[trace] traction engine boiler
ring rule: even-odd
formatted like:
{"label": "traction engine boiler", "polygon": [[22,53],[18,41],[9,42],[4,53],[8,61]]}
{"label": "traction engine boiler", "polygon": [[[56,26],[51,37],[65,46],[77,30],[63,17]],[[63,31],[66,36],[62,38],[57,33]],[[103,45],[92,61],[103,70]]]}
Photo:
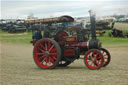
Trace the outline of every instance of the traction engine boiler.
{"label": "traction engine boiler", "polygon": [[[25,24],[33,25],[34,24],[39,24],[44,26],[43,31],[42,33],[40,29],[39,29],[34,32],[33,33],[33,41],[31,41],[34,47],[33,52],[33,56],[34,60],[38,67],[42,68],[43,69],[52,69],[58,66],[62,67],[66,67],[67,66],[77,59],[81,59],[81,55],[85,56],[84,57],[83,59],[85,64],[88,68],[93,70],[98,69],[99,69],[108,65],[110,61],[111,57],[110,53],[106,49],[101,47],[101,42],[96,37],[95,14],[94,16],[91,11],[89,11],[90,15],[90,19],[91,25],[90,33],[88,30],[81,27],[75,26],[68,26],[67,24],[74,22],[74,18],[73,18],[70,16],[64,16],[52,18],[42,19],[35,20],[31,20],[25,21]],[[89,39],[89,36],[91,32],[91,39]]]}

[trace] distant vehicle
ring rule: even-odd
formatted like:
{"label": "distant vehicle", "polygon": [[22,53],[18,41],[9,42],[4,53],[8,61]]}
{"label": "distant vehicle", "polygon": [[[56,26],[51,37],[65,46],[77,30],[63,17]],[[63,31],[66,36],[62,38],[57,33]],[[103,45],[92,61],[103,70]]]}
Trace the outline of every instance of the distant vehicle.
{"label": "distant vehicle", "polygon": [[123,37],[128,37],[128,33],[124,33],[122,30],[115,28],[114,27],[115,22],[113,22],[112,25],[112,30],[113,31],[109,32],[108,36],[111,37],[111,36],[116,37],[120,37],[125,38]]}
{"label": "distant vehicle", "polygon": [[106,32],[102,30],[97,30],[96,32],[96,36],[104,36],[104,35]]}
{"label": "distant vehicle", "polygon": [[109,26],[107,26],[111,23],[107,21],[97,21],[96,24],[96,29],[99,30],[109,30],[113,28]]}
{"label": "distant vehicle", "polygon": [[113,30],[109,33],[109,37],[113,36],[114,37],[120,37],[125,38],[123,37],[128,37],[128,33],[124,33],[122,30],[114,28],[115,29],[111,29]]}
{"label": "distant vehicle", "polygon": [[14,25],[8,29],[8,33],[22,33],[26,31],[26,27],[24,26]]}
{"label": "distant vehicle", "polygon": [[13,25],[6,23],[2,24],[1,30],[2,29],[4,31],[8,31],[11,27]]}
{"label": "distant vehicle", "polygon": [[2,29],[6,26],[7,22],[7,21],[2,19],[1,21],[0,19],[0,29]]}
{"label": "distant vehicle", "polygon": [[[111,22],[106,21],[96,21],[96,30],[111,30],[113,27],[113,22],[112,25],[110,26],[109,27],[110,23]],[[87,23],[86,26],[88,28],[90,28],[90,23]]]}
{"label": "distant vehicle", "polygon": [[5,31],[7,31],[9,33],[22,33],[26,31],[26,27],[25,26],[24,21],[20,20],[15,21],[17,22],[11,22],[1,23],[1,25],[0,25],[2,30]]}

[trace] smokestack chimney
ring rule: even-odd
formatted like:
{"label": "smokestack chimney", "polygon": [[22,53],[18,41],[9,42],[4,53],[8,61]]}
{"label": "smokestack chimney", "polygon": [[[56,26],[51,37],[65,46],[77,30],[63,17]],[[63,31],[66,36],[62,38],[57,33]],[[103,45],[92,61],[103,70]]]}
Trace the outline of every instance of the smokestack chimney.
{"label": "smokestack chimney", "polygon": [[96,26],[95,15],[93,11],[91,10],[89,10],[90,17],[91,27],[91,31],[92,39],[96,39]]}
{"label": "smokestack chimney", "polygon": [[89,11],[90,16],[91,28],[91,32],[92,38],[93,39],[89,40],[89,49],[97,49],[101,48],[101,44],[102,46],[101,42],[97,39],[96,38],[96,26],[95,15],[90,9]]}

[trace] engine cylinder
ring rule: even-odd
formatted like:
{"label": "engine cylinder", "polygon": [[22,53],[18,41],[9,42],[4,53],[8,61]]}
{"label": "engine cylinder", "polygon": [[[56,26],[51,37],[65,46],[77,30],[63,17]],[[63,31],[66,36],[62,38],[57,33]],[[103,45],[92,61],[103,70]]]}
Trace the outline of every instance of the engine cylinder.
{"label": "engine cylinder", "polygon": [[88,41],[90,42],[89,43],[88,48],[91,49],[98,49],[102,47],[102,42],[101,44],[100,40],[96,39],[92,39]]}

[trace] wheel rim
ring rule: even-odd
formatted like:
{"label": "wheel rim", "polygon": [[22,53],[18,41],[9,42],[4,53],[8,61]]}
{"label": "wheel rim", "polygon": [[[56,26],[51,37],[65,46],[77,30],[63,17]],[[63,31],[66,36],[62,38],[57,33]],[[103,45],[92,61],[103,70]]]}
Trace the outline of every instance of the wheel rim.
{"label": "wheel rim", "polygon": [[92,50],[88,52],[85,56],[85,62],[88,68],[93,69],[97,69],[101,67],[103,63],[103,57],[101,53],[95,50]]}
{"label": "wheel rim", "polygon": [[50,68],[51,67],[56,63],[57,59],[57,49],[55,45],[52,41],[48,40],[43,40],[39,42],[38,42],[34,49],[34,59],[37,65],[42,68]]}
{"label": "wheel rim", "polygon": [[104,62],[103,66],[105,66],[109,64],[110,60],[110,54],[107,52],[108,51],[102,48],[101,51],[102,55],[103,53],[104,58]]}

